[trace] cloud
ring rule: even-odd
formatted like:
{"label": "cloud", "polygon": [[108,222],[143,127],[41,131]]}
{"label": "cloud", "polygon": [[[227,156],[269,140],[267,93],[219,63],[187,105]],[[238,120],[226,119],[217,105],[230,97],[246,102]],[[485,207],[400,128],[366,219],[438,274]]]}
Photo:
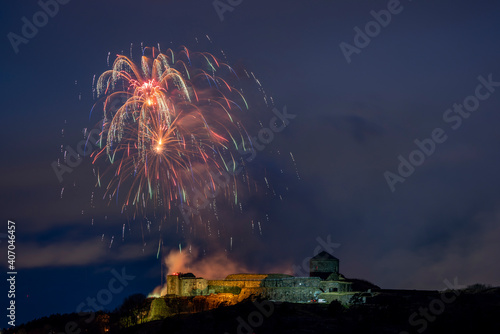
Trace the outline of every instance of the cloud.
{"label": "cloud", "polygon": [[349,135],[357,141],[355,142],[362,143],[368,140],[383,135],[385,131],[382,126],[371,120],[366,117],[352,114],[346,115],[339,115],[335,116],[331,115],[321,115],[320,119],[333,127],[336,131],[349,132]]}
{"label": "cloud", "polygon": [[396,249],[382,257],[375,265],[376,275],[381,277],[391,274],[392,278],[387,281],[393,283],[391,287],[406,288],[423,288],[444,289],[443,279],[451,280],[456,276],[460,284],[467,285],[478,283],[500,286],[500,270],[496,263],[496,257],[500,252],[500,208],[497,206],[496,210],[480,213],[470,218],[469,222],[462,226],[458,224],[447,231],[448,238],[438,238],[435,242],[423,245],[418,249]]}
{"label": "cloud", "polygon": [[18,243],[16,247],[20,250],[17,260],[17,267],[24,269],[31,268],[50,267],[81,266],[116,261],[127,261],[140,259],[155,253],[154,247],[143,248],[137,244],[131,244],[121,245],[109,248],[109,242],[102,242],[98,239],[80,241],[76,240],[66,241],[44,245],[36,242],[28,243]]}

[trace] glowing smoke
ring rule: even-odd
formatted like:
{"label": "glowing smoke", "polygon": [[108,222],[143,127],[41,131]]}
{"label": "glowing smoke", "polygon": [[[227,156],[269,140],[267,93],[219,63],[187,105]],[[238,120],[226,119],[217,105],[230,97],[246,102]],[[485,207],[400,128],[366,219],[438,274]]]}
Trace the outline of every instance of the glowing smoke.
{"label": "glowing smoke", "polygon": [[[186,251],[180,252],[177,250],[172,250],[164,259],[165,266],[167,267],[167,275],[180,272],[185,273],[191,272],[197,277],[202,277],[206,279],[223,279],[231,274],[244,273],[249,273],[256,272],[243,264],[238,263],[228,258],[226,253],[221,251],[217,253],[199,258],[197,249],[192,248],[190,252]],[[168,292],[166,284],[162,286],[157,286],[149,295],[149,297],[156,297],[164,295]],[[274,267],[270,270],[265,272],[274,273],[285,273],[290,274],[291,267],[288,263],[280,267]]]}

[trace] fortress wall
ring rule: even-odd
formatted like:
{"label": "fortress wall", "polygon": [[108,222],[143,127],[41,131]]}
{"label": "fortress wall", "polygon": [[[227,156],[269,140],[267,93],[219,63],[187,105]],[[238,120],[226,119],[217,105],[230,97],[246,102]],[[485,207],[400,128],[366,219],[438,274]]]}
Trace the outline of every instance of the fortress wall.
{"label": "fortress wall", "polygon": [[243,289],[237,286],[232,286],[228,285],[228,286],[209,285],[206,294],[231,294],[238,295],[241,291]]}
{"label": "fortress wall", "polygon": [[292,277],[266,279],[262,280],[206,280],[202,278],[186,278],[176,279],[176,277],[169,277],[169,281],[172,285],[170,291],[179,296],[192,296],[216,294],[228,294],[237,295],[240,300],[250,297],[252,294],[261,296],[272,300],[295,302],[308,302],[320,293],[346,293],[352,291],[352,283],[341,281],[322,281],[317,277],[300,277],[296,278]]}
{"label": "fortress wall", "polygon": [[311,287],[318,288],[321,282],[321,279],[317,277],[299,277],[297,278],[293,278],[293,282],[295,287]]}
{"label": "fortress wall", "polygon": [[243,288],[246,287],[257,287],[261,286],[261,284],[262,280],[209,280],[208,283],[209,286],[227,286]]}
{"label": "fortress wall", "polygon": [[225,280],[230,280],[245,281],[262,280],[272,275],[266,274],[230,274],[232,275],[228,275]]}
{"label": "fortress wall", "polygon": [[239,301],[243,300],[250,297],[251,295],[260,296],[272,300],[276,301],[293,302],[307,302],[315,298],[322,292],[316,288],[310,287],[268,287],[266,288],[246,288],[242,289],[239,297]]}
{"label": "fortress wall", "polygon": [[274,288],[270,289],[267,293],[269,299],[278,301],[297,302],[307,302],[313,299],[321,292],[317,288],[311,287],[295,287],[291,288]]}
{"label": "fortress wall", "polygon": [[348,292],[352,291],[352,283],[350,282],[336,281],[321,281],[319,285],[319,286],[323,291],[328,292]]}
{"label": "fortress wall", "polygon": [[209,280],[207,281],[209,288],[219,286],[232,286],[242,288],[244,287],[244,281],[235,281],[217,280]]}
{"label": "fortress wall", "polygon": [[184,278],[180,279],[180,295],[183,296],[188,296],[205,294],[207,290],[207,280],[206,280],[202,278]]}
{"label": "fortress wall", "polygon": [[349,302],[352,296],[356,294],[356,292],[350,292],[348,293],[323,293],[318,296],[318,299],[323,299],[327,302],[325,303],[330,303],[334,300],[336,300],[340,302],[340,303],[344,305],[349,305],[350,303]]}
{"label": "fortress wall", "polygon": [[257,280],[207,280],[209,286],[230,286],[243,288],[262,287],[313,287],[318,288],[321,282],[321,279],[317,277],[299,277],[297,278],[292,277],[288,278],[284,278]]}
{"label": "fortress wall", "polygon": [[282,279],[266,279],[261,282],[261,286],[264,287],[283,287],[284,285],[284,283]]}

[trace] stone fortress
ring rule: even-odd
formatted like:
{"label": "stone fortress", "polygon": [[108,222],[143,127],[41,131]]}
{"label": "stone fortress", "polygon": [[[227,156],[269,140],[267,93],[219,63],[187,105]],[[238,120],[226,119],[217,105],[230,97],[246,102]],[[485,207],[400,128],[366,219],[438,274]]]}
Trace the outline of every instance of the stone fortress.
{"label": "stone fortress", "polygon": [[196,276],[191,273],[177,273],[167,276],[167,297],[217,296],[217,298],[226,300],[230,303],[238,302],[252,296],[258,296],[272,301],[300,303],[315,301],[327,303],[336,300],[344,304],[348,304],[352,296],[358,292],[352,287],[358,287],[353,280],[347,279],[339,273],[339,259],[324,251],[311,258],[309,265],[310,273],[309,277],[296,277],[284,274],[232,274],[221,280],[211,280]]}

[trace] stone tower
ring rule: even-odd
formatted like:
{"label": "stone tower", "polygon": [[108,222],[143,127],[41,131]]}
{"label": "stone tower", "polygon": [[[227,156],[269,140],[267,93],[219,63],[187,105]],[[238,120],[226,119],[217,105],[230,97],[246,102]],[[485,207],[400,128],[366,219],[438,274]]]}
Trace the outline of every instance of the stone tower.
{"label": "stone tower", "polygon": [[328,253],[323,251],[310,259],[310,277],[318,277],[324,280],[330,277],[330,280],[339,280],[339,259]]}
{"label": "stone tower", "polygon": [[167,275],[167,294],[172,295],[179,295],[181,290],[180,278],[178,273],[171,275]]}

